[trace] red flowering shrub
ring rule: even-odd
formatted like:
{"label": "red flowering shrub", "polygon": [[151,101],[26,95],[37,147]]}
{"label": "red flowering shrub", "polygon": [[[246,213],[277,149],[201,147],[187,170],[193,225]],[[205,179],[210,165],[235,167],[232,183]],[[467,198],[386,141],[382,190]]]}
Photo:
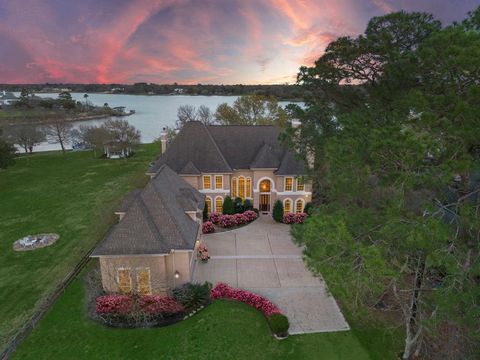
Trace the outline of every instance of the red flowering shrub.
{"label": "red flowering shrub", "polygon": [[139,298],[138,303],[140,310],[146,313],[153,314],[161,314],[170,315],[185,311],[183,306],[174,299],[175,298],[165,296],[157,295],[144,295]]}
{"label": "red flowering shrub", "polygon": [[203,243],[200,243],[197,250],[197,257],[201,260],[205,262],[206,262],[210,259],[210,255],[209,255],[207,246]]}
{"label": "red flowering shrub", "polygon": [[295,223],[299,224],[304,222],[308,216],[308,214],[306,213],[297,213],[299,214],[295,214]]}
{"label": "red flowering shrub", "polygon": [[234,215],[235,220],[238,225],[245,224],[248,222],[248,218],[242,213],[238,213]]}
{"label": "red flowering shrub", "polygon": [[256,219],[257,219],[258,215],[255,211],[249,210],[248,210],[243,213],[243,214],[247,219],[250,222]]}
{"label": "red flowering shrub", "polygon": [[220,218],[219,223],[218,221],[219,226],[226,228],[232,227],[237,225],[237,223],[236,219],[234,215],[221,215]]}
{"label": "red flowering shrub", "polygon": [[101,296],[96,298],[96,312],[100,314],[127,314],[131,312],[133,308],[133,301],[131,297],[126,295],[107,295],[105,296]]}
{"label": "red flowering shrub", "polygon": [[212,222],[210,221],[206,221],[208,222],[203,223],[202,228],[202,233],[204,234],[213,233],[215,230],[215,228]]}
{"label": "red flowering shrub", "polygon": [[223,214],[221,214],[214,212],[212,213],[211,213],[209,217],[209,221],[213,223],[214,224],[218,224],[218,222],[219,222],[222,215]]}
{"label": "red flowering shrub", "polygon": [[211,291],[211,296],[213,299],[224,298],[240,301],[245,303],[253,307],[262,312],[265,316],[269,317],[273,314],[280,314],[281,312],[276,305],[271,302],[267,299],[261,296],[241,289],[237,289],[233,288],[226,284],[222,283],[218,283]]}
{"label": "red flowering shrub", "polygon": [[283,223],[287,224],[291,224],[295,223],[295,214],[293,213],[288,213],[283,216]]}

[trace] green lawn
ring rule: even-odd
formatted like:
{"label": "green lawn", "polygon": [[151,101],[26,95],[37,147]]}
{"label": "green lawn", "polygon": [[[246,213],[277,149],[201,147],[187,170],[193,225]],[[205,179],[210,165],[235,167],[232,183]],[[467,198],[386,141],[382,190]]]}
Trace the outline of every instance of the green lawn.
{"label": "green lawn", "polygon": [[107,328],[88,319],[85,313],[83,280],[77,279],[67,290],[39,325],[20,347],[15,354],[14,359],[183,359],[237,359],[261,360],[266,359],[333,360],[337,359],[354,360],[370,359],[368,355],[352,332],[323,333],[317,334],[290,336],[287,340],[279,341],[274,339],[262,314],[244,304],[225,301],[217,301],[202,311],[187,320],[168,327],[148,329],[115,329]]}
{"label": "green lawn", "polygon": [[[125,193],[134,186],[143,186],[146,179],[145,172],[149,163],[158,152],[158,146],[150,144],[141,146],[135,156],[127,160],[111,160],[95,158],[93,152],[73,152],[63,155],[59,152],[38,154],[17,159],[16,164],[8,169],[0,171],[0,346],[1,350],[6,342],[31,315],[36,307],[66,275],[92,246],[101,239],[114,220],[113,211]],[[43,232],[54,232],[60,235],[59,241],[51,247],[25,252],[13,252],[12,243],[23,236]]]}

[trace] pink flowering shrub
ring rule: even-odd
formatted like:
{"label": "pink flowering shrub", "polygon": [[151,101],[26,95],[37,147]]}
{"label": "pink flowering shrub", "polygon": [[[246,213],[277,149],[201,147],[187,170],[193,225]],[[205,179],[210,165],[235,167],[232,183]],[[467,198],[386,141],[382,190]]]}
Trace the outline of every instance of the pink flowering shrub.
{"label": "pink flowering shrub", "polygon": [[204,223],[203,222],[202,229],[202,233],[204,234],[213,233],[215,230],[215,226],[214,228],[213,222],[209,221],[208,221]]}
{"label": "pink flowering shrub", "polygon": [[249,210],[246,211],[242,214],[247,218],[248,222],[250,222],[256,219],[257,219],[258,215],[255,211]]}
{"label": "pink flowering shrub", "polygon": [[278,307],[267,299],[259,295],[240,289],[235,289],[224,283],[218,283],[211,291],[211,295],[212,299],[226,298],[243,302],[250,306],[251,306],[262,312],[265,316],[269,317],[273,314],[282,314]]}
{"label": "pink flowering shrub", "polygon": [[237,223],[236,219],[234,215],[221,215],[218,225],[222,227],[227,228],[232,227],[237,225]]}
{"label": "pink flowering shrub", "polygon": [[308,216],[308,214],[306,213],[299,213],[295,215],[295,223],[299,224],[304,222]]}
{"label": "pink flowering shrub", "polygon": [[306,213],[300,213],[296,214],[292,213],[288,213],[283,216],[283,223],[288,224],[295,224],[293,223],[299,224],[303,223],[308,216]]}
{"label": "pink flowering shrub", "polygon": [[233,215],[237,224],[239,225],[244,224],[246,224],[248,221],[247,217],[242,213],[238,213],[234,215]]}
{"label": "pink flowering shrub", "polygon": [[174,299],[175,298],[165,296],[157,295],[145,295],[140,297],[138,301],[139,309],[144,312],[150,314],[161,314],[170,315],[182,312],[185,310],[183,306]]}
{"label": "pink flowering shrub", "polygon": [[131,312],[133,308],[133,301],[131,297],[127,295],[107,295],[105,296],[101,296],[96,298],[96,312],[100,314],[127,314]]}
{"label": "pink flowering shrub", "polygon": [[288,213],[283,216],[283,223],[287,224],[291,224],[295,223],[295,214],[293,213]]}
{"label": "pink flowering shrub", "polygon": [[207,246],[203,243],[200,243],[197,250],[197,256],[201,261],[206,262],[210,259],[210,255],[209,255]]}
{"label": "pink flowering shrub", "polygon": [[209,221],[213,223],[214,224],[218,224],[222,215],[223,214],[215,213],[217,212],[212,212],[214,213],[211,213],[209,217]]}

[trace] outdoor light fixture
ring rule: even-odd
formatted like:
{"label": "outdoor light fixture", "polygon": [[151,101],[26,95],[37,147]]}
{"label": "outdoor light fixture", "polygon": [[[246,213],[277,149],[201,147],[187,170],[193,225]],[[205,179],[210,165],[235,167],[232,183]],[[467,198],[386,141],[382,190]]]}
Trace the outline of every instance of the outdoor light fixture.
{"label": "outdoor light fixture", "polygon": [[177,279],[180,277],[180,273],[177,271],[175,271],[174,277]]}

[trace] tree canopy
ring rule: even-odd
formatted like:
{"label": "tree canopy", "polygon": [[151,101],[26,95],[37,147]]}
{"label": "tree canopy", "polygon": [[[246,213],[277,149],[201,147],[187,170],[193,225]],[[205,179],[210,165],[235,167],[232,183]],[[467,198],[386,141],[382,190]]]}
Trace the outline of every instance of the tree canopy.
{"label": "tree canopy", "polygon": [[[342,37],[329,44],[324,53],[311,67],[301,67],[297,82],[304,88],[306,108],[290,107],[301,122],[300,128],[286,128],[285,137],[296,150],[305,157],[315,154],[315,166],[311,175],[314,181],[316,205],[322,209],[303,226],[296,229],[295,237],[307,245],[307,255],[312,266],[323,274],[333,292],[359,316],[380,308],[398,315],[405,332],[404,359],[416,353],[427,359],[437,352],[449,353],[454,358],[470,357],[480,337],[478,329],[480,262],[480,57],[480,37],[477,8],[464,22],[444,27],[430,14],[399,12],[373,18],[362,35],[355,37]],[[446,348],[445,338],[456,339],[455,349]]]}

